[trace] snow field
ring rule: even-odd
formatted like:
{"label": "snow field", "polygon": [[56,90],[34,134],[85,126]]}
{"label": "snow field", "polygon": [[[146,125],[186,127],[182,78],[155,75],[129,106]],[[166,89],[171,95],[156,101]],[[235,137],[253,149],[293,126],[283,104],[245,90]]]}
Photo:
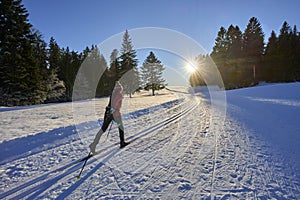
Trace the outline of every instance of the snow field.
{"label": "snow field", "polygon": [[[100,118],[99,122],[88,113],[79,118],[80,126],[72,124],[72,117],[65,113],[63,107],[70,108],[68,104],[57,104],[27,108],[2,109],[1,116],[7,116],[6,121],[0,130],[6,138],[0,145],[4,150],[0,158],[0,199],[300,199],[299,166],[296,159],[299,144],[297,132],[299,128],[296,117],[299,112],[300,97],[293,92],[300,88],[300,84],[285,84],[281,85],[270,85],[227,92],[227,114],[211,107],[209,96],[191,96],[184,91],[176,92],[179,88],[159,94],[155,98],[143,93],[132,99],[124,99],[123,119],[125,127],[125,137],[133,143],[123,149],[119,149],[118,144],[119,140],[117,126],[113,125],[109,137],[103,135],[97,148],[98,154],[90,159],[80,179],[75,179],[83,163],[75,164],[72,163],[88,154],[87,144],[92,141],[102,122],[102,118],[107,99],[77,102],[83,110],[92,102],[98,110],[96,115]],[[29,114],[36,120],[28,130],[35,130],[44,126],[38,126],[45,116],[49,117],[52,110],[58,113],[53,114],[66,122],[65,128],[53,120],[49,131],[31,132],[24,138],[24,129],[18,130],[9,139],[11,130],[4,132],[13,125],[12,120],[22,117],[22,114]],[[278,119],[280,114],[283,121],[277,121],[271,126],[270,122]],[[285,123],[290,122],[290,126],[281,126]],[[16,127],[22,127],[20,120]]]}

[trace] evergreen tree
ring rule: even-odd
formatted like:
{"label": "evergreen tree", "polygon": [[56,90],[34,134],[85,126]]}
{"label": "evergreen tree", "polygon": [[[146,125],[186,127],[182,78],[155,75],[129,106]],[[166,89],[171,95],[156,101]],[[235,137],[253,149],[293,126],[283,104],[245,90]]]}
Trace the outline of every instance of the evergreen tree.
{"label": "evergreen tree", "polygon": [[227,59],[230,60],[231,63],[238,64],[240,59],[242,55],[241,56],[242,44],[242,33],[239,28],[240,27],[236,26],[230,25],[227,32],[227,37],[226,39],[228,44],[227,55]]}
{"label": "evergreen tree", "polygon": [[243,72],[244,76],[243,79],[246,81],[243,83],[247,85],[254,81],[255,83],[257,80],[256,75],[260,66],[262,60],[262,56],[264,52],[264,34],[262,30],[261,25],[257,18],[253,17],[249,20],[249,21],[243,35],[243,47],[244,63],[245,67]]}
{"label": "evergreen tree", "polygon": [[285,21],[282,26],[280,30],[280,33],[278,39],[278,50],[281,58],[281,62],[285,63],[288,62],[288,56],[291,55],[292,51],[292,47],[291,40],[292,31],[290,25]]}
{"label": "evergreen tree", "polygon": [[[115,79],[120,79],[121,82],[124,88],[124,93],[129,94],[130,96],[136,92],[138,90],[140,82],[138,69],[137,66],[137,59],[136,52],[133,48],[133,45],[131,39],[127,30],[126,31],[123,36],[123,41],[120,53],[121,53],[119,64],[117,66],[117,78]],[[128,74],[121,79],[120,78],[126,73]]]}
{"label": "evergreen tree", "polygon": [[35,57],[37,53],[38,48],[36,48],[37,44],[36,36],[31,30],[32,26],[28,21],[28,15],[27,11],[21,3],[21,0],[2,0],[0,6],[0,29],[1,27],[0,36],[0,88],[0,105],[21,105],[42,103],[44,99],[43,82],[41,70],[39,66],[39,60]]}
{"label": "evergreen tree", "polygon": [[241,81],[242,68],[243,60],[244,59],[242,55],[242,33],[239,28],[240,27],[236,26],[230,25],[227,32],[227,39],[228,47],[225,68],[226,66],[226,75],[224,78],[224,80],[229,87],[232,88],[238,87]]}
{"label": "evergreen tree", "polygon": [[102,75],[99,81],[97,91],[97,96],[106,96],[111,94],[110,91],[110,77],[108,75],[108,70],[109,72],[108,66],[106,60],[102,54],[100,54],[99,65],[101,68],[101,72],[100,72]]}
{"label": "evergreen tree", "polygon": [[[241,33],[238,27],[230,25],[227,32],[225,28],[221,27],[214,46],[211,55],[219,69],[223,79],[226,89],[249,86],[260,81],[283,82],[300,80],[300,35],[295,25],[292,29],[287,22],[284,22],[280,30],[278,38],[273,30],[266,46],[264,46],[264,34],[258,20],[253,16],[249,21],[249,22],[241,38]],[[190,79],[197,84],[202,84],[201,80],[197,82],[195,80],[197,76],[193,75]],[[203,64],[208,65],[204,61]]]}
{"label": "evergreen tree", "polygon": [[263,80],[268,81],[276,81],[277,78],[279,73],[279,64],[278,66],[279,60],[278,43],[278,39],[274,30],[271,33],[271,36],[269,37],[267,45],[265,49],[264,59],[264,63]]}
{"label": "evergreen tree", "polygon": [[117,49],[114,49],[111,54],[110,59],[110,67],[106,74],[108,78],[109,90],[111,95],[112,90],[113,90],[117,75],[117,70],[119,67],[118,54],[119,53]]}
{"label": "evergreen tree", "polygon": [[115,76],[116,73],[116,68],[117,68],[115,64],[118,58],[118,53],[119,53],[117,49],[114,49],[111,54],[110,57],[110,70],[112,74],[113,72]]}
{"label": "evergreen tree", "polygon": [[50,38],[48,54],[48,59],[49,69],[58,72],[59,67],[61,58],[59,57],[61,56],[60,49],[58,45],[53,37]]}
{"label": "evergreen tree", "polygon": [[47,103],[51,103],[60,102],[66,101],[66,89],[65,85],[63,81],[59,79],[57,73],[53,70],[50,69],[47,78],[47,98],[45,102]]}
{"label": "evergreen tree", "polygon": [[40,85],[41,91],[41,102],[46,99],[47,93],[47,79],[48,75],[47,60],[47,45],[43,38],[41,34],[38,30],[34,30],[33,35],[34,33],[34,38],[35,42],[34,43],[34,57],[37,59],[40,72],[41,80],[40,81],[41,87]]}
{"label": "evergreen tree", "polygon": [[278,51],[278,39],[274,30],[273,32],[272,30],[271,35],[270,37],[269,37],[267,45],[265,51],[265,55],[269,55],[274,54]]}
{"label": "evergreen tree", "polygon": [[155,93],[155,90],[159,90],[164,88],[165,86],[165,81],[162,76],[164,68],[160,60],[158,60],[152,51],[151,51],[149,55],[144,62],[142,67],[141,69],[141,73],[142,81],[144,85],[146,90],[152,90],[152,94],[154,97]]}
{"label": "evergreen tree", "polygon": [[296,25],[294,25],[292,36],[293,54],[292,56],[294,61],[293,60],[292,66],[293,64],[293,80],[296,81],[300,81],[300,34],[297,29]]}
{"label": "evergreen tree", "polygon": [[106,69],[107,71],[107,63],[104,57],[100,52],[99,48],[96,46],[92,45],[91,50],[91,51],[85,59],[82,64],[81,68],[85,70],[80,74],[85,77],[87,78],[88,84],[87,88],[84,90],[89,91],[89,95],[83,98],[93,98],[96,96],[102,96],[103,94],[104,89],[105,85],[104,86],[103,78],[105,78],[103,75],[105,71]]}
{"label": "evergreen tree", "polygon": [[[241,51],[242,49],[242,34],[238,26],[230,25],[227,31],[224,27],[221,27],[216,40],[211,56],[214,60],[219,70],[222,75],[223,80],[227,88],[233,88],[238,87],[240,80],[241,74],[242,74],[241,70],[242,60],[243,59]],[[206,65],[211,65],[210,59],[206,58],[200,61]]]}
{"label": "evergreen tree", "polygon": [[221,27],[219,31],[216,39],[215,40],[215,45],[211,54],[212,57],[220,68],[220,63],[224,63],[227,55],[228,46],[227,35],[227,30],[223,27]]}
{"label": "evergreen tree", "polygon": [[[70,49],[69,48],[68,46],[65,50],[63,47],[60,51],[60,59],[58,73],[58,78],[63,81],[66,88],[66,98],[67,102],[72,100],[73,89],[75,78],[76,80],[77,73],[82,63],[83,58],[85,54],[78,54],[77,52],[68,50]],[[85,50],[84,53],[86,53]]]}
{"label": "evergreen tree", "polygon": [[247,26],[243,35],[243,52],[244,54],[251,63],[255,63],[259,62],[262,54],[263,54],[264,50],[264,34],[262,30],[261,25],[257,18],[253,17],[249,20],[249,22]]}
{"label": "evergreen tree", "polygon": [[83,51],[82,55],[79,57],[81,57],[81,61],[82,61],[88,56],[91,51],[89,48],[90,47],[86,47]]}
{"label": "evergreen tree", "polygon": [[282,26],[278,39],[278,43],[279,63],[281,65],[280,70],[280,77],[281,81],[295,81],[299,80],[299,34],[295,25],[292,31],[292,29],[286,21],[285,21]]}
{"label": "evergreen tree", "polygon": [[62,64],[61,61],[62,54],[59,45],[58,45],[53,37],[50,38],[48,53],[48,66],[47,87],[47,92],[48,90],[47,98],[46,102],[51,102],[51,103],[55,102],[59,102],[66,101],[67,99],[66,89],[65,84],[62,80],[59,79],[58,74],[59,72],[61,75],[62,68],[60,65]]}

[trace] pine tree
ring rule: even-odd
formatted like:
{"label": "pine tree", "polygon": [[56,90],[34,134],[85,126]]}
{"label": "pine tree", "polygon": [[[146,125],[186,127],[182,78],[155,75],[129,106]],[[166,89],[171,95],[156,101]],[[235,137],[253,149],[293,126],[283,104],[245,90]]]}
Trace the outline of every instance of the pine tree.
{"label": "pine tree", "polygon": [[263,80],[268,82],[271,81],[275,81],[278,79],[279,69],[280,69],[278,63],[279,65],[278,39],[276,35],[275,31],[272,31],[270,37],[268,38],[268,42],[265,49],[263,67],[264,65],[263,76]]}
{"label": "pine tree", "polygon": [[82,61],[88,56],[91,51],[89,48],[90,47],[86,47],[83,51],[81,57],[81,61]]}
{"label": "pine tree", "polygon": [[285,21],[282,26],[278,39],[279,57],[279,62],[281,65],[280,69],[281,73],[281,77],[282,81],[287,81],[287,82],[299,80],[300,71],[299,64],[299,34],[295,25],[293,29],[292,29],[289,24]]}
{"label": "pine tree", "polygon": [[47,98],[46,102],[49,103],[59,102],[66,101],[67,99],[66,88],[65,83],[61,80],[59,78],[58,74],[61,74],[62,69],[61,65],[62,55],[59,45],[58,45],[53,37],[50,38],[48,53],[48,65],[47,86]]}
{"label": "pine tree", "polygon": [[227,55],[227,59],[229,59],[231,64],[232,63],[236,64],[240,61],[237,60],[241,58],[242,42],[242,33],[239,28],[240,27],[231,25],[229,27],[226,35],[227,37],[226,39],[228,44]]}
{"label": "pine tree", "polygon": [[108,66],[105,57],[101,54],[100,53],[100,57],[98,65],[101,67],[101,73],[100,71],[101,77],[98,84],[97,92],[97,96],[105,96],[110,94],[110,81],[108,75]]}
{"label": "pine tree", "polygon": [[266,81],[277,82],[285,82],[296,81],[300,80],[300,61],[299,57],[300,53],[300,46],[299,33],[295,25],[292,30],[289,24],[285,21],[282,26],[280,30],[278,38],[273,30],[267,44],[264,57],[264,65],[267,66],[264,72],[265,76],[264,76]]}
{"label": "pine tree", "polygon": [[161,65],[161,61],[156,58],[155,54],[151,51],[150,53],[144,62],[143,65],[141,69],[141,73],[142,81],[145,87],[143,87],[147,90],[152,90],[152,94],[154,97],[155,93],[155,90],[159,90],[164,88],[165,86],[165,81],[162,76],[164,68],[162,64]]}
{"label": "pine tree", "polygon": [[243,35],[243,50],[244,54],[250,62],[259,62],[260,58],[264,51],[264,34],[262,30],[261,25],[257,18],[253,17],[249,20],[249,22],[247,26]]}
{"label": "pine tree", "polygon": [[36,36],[32,31],[32,26],[28,21],[28,15],[27,11],[21,3],[21,0],[2,0],[0,6],[0,29],[1,27],[0,36],[0,86],[0,97],[1,95],[0,104],[3,105],[21,105],[42,103],[44,99],[43,82],[41,70],[39,66],[39,59],[35,57],[37,53],[38,48],[36,48],[37,44]]}
{"label": "pine tree", "polygon": [[34,56],[37,60],[39,68],[41,80],[39,80],[40,84],[41,84],[40,87],[41,91],[40,92],[41,99],[41,103],[46,99],[47,93],[47,79],[48,75],[47,62],[47,45],[43,38],[42,34],[37,30],[35,30],[33,31],[34,37],[34,41],[35,39],[34,46]]}
{"label": "pine tree", "polygon": [[269,37],[265,52],[265,55],[271,55],[277,52],[278,50],[278,39],[274,30],[273,32],[272,30],[271,35],[270,37]]}
{"label": "pine tree", "polygon": [[241,78],[245,80],[243,84],[247,85],[257,81],[260,78],[257,78],[255,72],[257,73],[260,66],[262,60],[262,56],[264,52],[264,34],[262,30],[261,25],[257,18],[253,17],[249,20],[249,21],[243,35],[243,44],[242,49],[243,47],[244,64],[245,66],[243,74],[245,76]]}
{"label": "pine tree", "polygon": [[[227,88],[233,88],[238,87],[240,81],[241,73],[242,75],[241,69],[241,65],[243,57],[241,53],[242,49],[242,33],[238,26],[230,25],[227,31],[224,27],[221,27],[216,40],[214,48],[213,46],[213,51],[210,56],[212,57],[222,75],[223,80]],[[207,58],[200,61],[205,63],[205,65],[210,65],[211,61]]]}
{"label": "pine tree", "polygon": [[291,77],[289,77],[292,69],[291,68],[291,58],[293,53],[292,46],[291,36],[292,34],[292,30],[289,24],[285,21],[282,26],[280,30],[280,33],[278,37],[278,48],[279,60],[278,64],[280,68],[279,71],[279,80],[282,81],[291,81]]}
{"label": "pine tree", "polygon": [[88,83],[87,88],[82,88],[87,91],[83,91],[85,92],[89,92],[87,96],[83,98],[93,98],[96,96],[101,96],[101,91],[103,91],[103,86],[100,81],[102,76],[104,72],[107,68],[107,64],[104,58],[100,53],[100,51],[98,47],[92,44],[91,51],[88,55],[83,62],[81,66],[82,71],[81,75],[87,79]]}
{"label": "pine tree", "polygon": [[48,73],[47,80],[47,98],[45,102],[47,103],[51,103],[60,102],[66,101],[66,89],[65,85],[63,81],[59,79],[57,73],[53,70],[50,69]]}
{"label": "pine tree", "polygon": [[[117,78],[115,79],[120,79],[121,82],[124,88],[124,93],[129,94],[130,96],[136,92],[138,90],[140,82],[138,69],[137,67],[137,63],[136,52],[133,48],[133,45],[131,39],[127,30],[126,30],[123,36],[123,41],[120,53],[121,53],[119,64],[117,66]],[[126,74],[126,76],[122,76]]]}
{"label": "pine tree", "polygon": [[296,81],[300,81],[300,34],[298,30],[297,29],[296,25],[294,25],[292,36],[293,53],[292,58],[293,56],[293,64],[292,62],[293,68],[293,80]]}
{"label": "pine tree", "polygon": [[221,67],[221,63],[225,63],[226,58],[227,54],[228,46],[227,34],[227,30],[223,27],[221,27],[219,31],[216,39],[215,40],[215,44],[212,51],[211,56],[215,61],[216,62],[218,67]]}
{"label": "pine tree", "polygon": [[60,49],[58,45],[53,37],[50,38],[48,54],[48,59],[49,69],[53,70],[57,72],[58,72],[61,58],[59,57],[61,56]]}
{"label": "pine tree", "polygon": [[69,49],[68,47],[66,48],[62,48],[60,51],[60,60],[59,65],[58,76],[61,81],[62,79],[64,83],[66,88],[66,97],[69,102],[72,98],[73,85],[74,83],[75,77],[77,73],[77,70],[75,74],[73,71],[72,60],[72,54]]}
{"label": "pine tree", "polygon": [[117,49],[114,49],[111,54],[110,59],[110,65],[109,69],[106,74],[108,78],[107,78],[108,80],[110,95],[112,91],[114,87],[114,86],[117,76],[117,70],[119,67],[118,54],[119,53]]}
{"label": "pine tree", "polygon": [[119,52],[118,51],[117,49],[114,49],[111,54],[110,57],[110,71],[115,77],[116,75],[117,66],[116,64],[118,57]]}

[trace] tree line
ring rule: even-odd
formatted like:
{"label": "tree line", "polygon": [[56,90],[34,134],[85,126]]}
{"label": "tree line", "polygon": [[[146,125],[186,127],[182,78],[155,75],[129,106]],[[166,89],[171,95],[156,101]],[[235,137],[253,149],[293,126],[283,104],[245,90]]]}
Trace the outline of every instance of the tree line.
{"label": "tree line", "polygon": [[[82,95],[84,98],[110,95],[114,85],[114,81],[121,79],[125,93],[131,95],[135,93],[138,89],[143,88],[154,91],[164,87],[165,81],[162,77],[163,66],[160,61],[156,58],[152,51],[144,62],[140,73],[138,69],[138,61],[137,56],[132,44],[128,31],[124,33],[122,46],[119,52],[116,48],[112,51],[109,64],[105,59],[96,45],[90,47],[86,47],[82,52],[71,51],[69,47],[61,48],[52,36],[48,45],[43,39],[42,34],[31,25],[28,20],[29,13],[22,4],[22,0],[2,0],[0,6],[0,105],[7,106],[30,105],[44,103],[70,101],[72,100],[73,88],[75,80],[81,66],[86,65],[94,67],[103,75],[99,77],[91,70],[82,75],[80,82],[86,90],[82,90],[82,92],[87,92],[87,95]],[[89,94],[89,88],[94,81],[98,81],[95,93]],[[151,80],[147,77],[153,77]]]}
{"label": "tree line", "polygon": [[[287,82],[300,81],[300,35],[295,24],[293,28],[285,21],[281,27],[278,37],[273,30],[266,45],[264,42],[265,35],[263,31],[260,23],[257,18],[252,17],[249,21],[244,32],[242,32],[238,26],[230,25],[227,30],[223,27],[221,27],[215,40],[215,44],[210,55],[198,56],[197,61],[202,64],[210,65],[211,63],[210,59],[212,59],[218,68],[223,79],[224,83],[226,89],[231,89],[255,85],[262,81],[267,82]],[[200,72],[191,76],[190,81],[191,85],[206,85],[205,81],[201,77],[201,68],[198,68]]]}

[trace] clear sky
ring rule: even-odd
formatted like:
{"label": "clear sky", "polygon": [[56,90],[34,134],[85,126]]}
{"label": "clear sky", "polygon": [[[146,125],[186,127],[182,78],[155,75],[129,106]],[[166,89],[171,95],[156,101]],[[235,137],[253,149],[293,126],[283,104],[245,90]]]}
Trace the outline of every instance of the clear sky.
{"label": "clear sky", "polygon": [[243,32],[248,22],[251,17],[257,17],[261,24],[265,35],[265,41],[269,38],[272,29],[278,34],[283,22],[286,21],[292,26],[296,25],[300,29],[300,0],[250,0],[248,1],[238,0],[159,0],[54,0],[22,0],[29,13],[29,20],[32,25],[42,33],[47,43],[52,35],[61,47],[68,47],[72,50],[80,52],[87,46],[94,44],[98,44],[115,34],[131,29],[145,27],[157,27],[166,28],[178,31],[196,40],[204,49],[207,53],[211,53],[218,32],[221,26],[228,28],[229,24],[238,25]]}

